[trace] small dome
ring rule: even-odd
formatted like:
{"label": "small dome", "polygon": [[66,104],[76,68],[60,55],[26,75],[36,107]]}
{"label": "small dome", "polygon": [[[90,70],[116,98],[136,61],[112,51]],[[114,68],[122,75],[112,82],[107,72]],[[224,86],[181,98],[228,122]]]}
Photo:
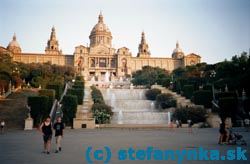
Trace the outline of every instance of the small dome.
{"label": "small dome", "polygon": [[176,46],[176,47],[173,51],[173,53],[183,53],[182,49],[179,47],[179,43],[177,41]]}
{"label": "small dome", "polygon": [[16,47],[20,48],[20,46],[16,39],[16,35],[14,33],[13,39],[8,45],[8,47]]}
{"label": "small dome", "polygon": [[172,58],[177,59],[182,59],[184,57],[184,53],[180,47],[178,42],[177,40],[176,47],[173,51],[172,56]]}

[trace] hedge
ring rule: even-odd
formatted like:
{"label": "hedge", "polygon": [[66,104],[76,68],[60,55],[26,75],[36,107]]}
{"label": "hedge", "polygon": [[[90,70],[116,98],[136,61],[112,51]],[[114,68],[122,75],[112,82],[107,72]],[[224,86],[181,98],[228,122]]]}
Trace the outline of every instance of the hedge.
{"label": "hedge", "polygon": [[213,97],[213,95],[211,91],[207,90],[201,90],[194,92],[193,96],[193,100],[195,104],[200,105],[204,105],[205,108],[210,108],[212,106],[212,102],[211,104]]}
{"label": "hedge", "polygon": [[92,91],[91,93],[94,103],[92,107],[92,109],[95,119],[96,123],[101,124],[105,123],[109,123],[112,115],[113,115],[113,113],[111,107],[105,104],[102,94],[100,90],[93,86],[91,87]]}
{"label": "hedge", "polygon": [[226,118],[227,117],[231,117],[233,122],[235,121],[235,118],[237,110],[237,99],[233,97],[224,97],[219,99],[219,103],[218,104],[220,108],[220,113],[219,111],[220,116],[222,119],[222,120]]}
{"label": "hedge", "polygon": [[172,107],[176,107],[176,100],[171,96],[173,95],[169,94],[164,93],[162,94],[157,95],[156,100],[156,108],[160,109],[164,109]]}
{"label": "hedge", "polygon": [[157,95],[161,94],[161,90],[159,89],[153,88],[155,89],[150,89],[146,91],[145,95],[148,100],[156,100]]}
{"label": "hedge", "polygon": [[104,103],[103,95],[102,95],[101,91],[97,89],[97,88],[92,86],[91,88],[92,90],[91,95],[94,102],[95,103]]}
{"label": "hedge", "polygon": [[194,86],[192,85],[184,85],[183,88],[183,94],[186,98],[191,99],[192,96],[194,91]]}
{"label": "hedge", "polygon": [[39,90],[39,96],[47,96],[49,98],[48,105],[48,111],[49,109],[49,112],[52,107],[53,103],[55,99],[55,90],[51,89],[41,89],[43,90]]}
{"label": "hedge", "polygon": [[34,124],[35,126],[41,123],[43,119],[45,119],[48,115],[49,117],[50,110],[48,110],[48,106],[49,98],[46,96],[32,96],[28,97],[28,104],[31,108],[31,116],[34,120]]}
{"label": "hedge", "polygon": [[192,120],[193,123],[204,122],[206,118],[206,110],[202,108],[198,107],[184,107],[182,108],[178,108],[174,111],[173,116],[173,118],[177,120],[181,120],[182,123],[187,123],[187,120]]}
{"label": "hedge", "polygon": [[237,96],[236,92],[220,92],[216,94],[216,98],[218,99],[222,98],[231,97],[236,98]]}
{"label": "hedge", "polygon": [[63,97],[62,104],[62,110],[64,115],[63,116],[64,122],[68,125],[72,125],[73,121],[73,119],[75,116],[77,109],[77,96],[73,95],[66,95]]}
{"label": "hedge", "polygon": [[77,87],[84,88],[84,83],[85,82],[81,81],[76,80],[74,83],[73,88],[74,86]]}
{"label": "hedge", "polygon": [[83,104],[84,90],[79,88],[77,89],[68,89],[67,94],[69,95],[73,95],[77,96],[77,100],[78,104],[79,105]]}
{"label": "hedge", "polygon": [[84,81],[84,80],[83,76],[76,76],[75,80],[78,81]]}
{"label": "hedge", "polygon": [[54,89],[55,91],[55,97],[58,101],[60,99],[61,95],[63,92],[63,85],[61,84],[48,84],[46,88],[49,89]]}

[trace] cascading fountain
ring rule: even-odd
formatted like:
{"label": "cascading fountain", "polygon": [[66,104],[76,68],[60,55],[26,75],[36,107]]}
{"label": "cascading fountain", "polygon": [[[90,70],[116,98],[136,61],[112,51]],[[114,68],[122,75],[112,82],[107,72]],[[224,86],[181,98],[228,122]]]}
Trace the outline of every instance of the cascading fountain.
{"label": "cascading fountain", "polygon": [[105,74],[105,80],[104,78],[105,82],[110,82],[110,74],[111,73],[107,72]]}
{"label": "cascading fountain", "polygon": [[118,114],[118,124],[123,124],[123,113],[121,109]]}
{"label": "cascading fountain", "polygon": [[116,124],[168,124],[169,122],[169,114],[166,112],[158,112],[155,108],[154,102],[149,100],[146,100],[145,93],[146,89],[113,89],[110,88],[106,89],[101,89],[106,104],[107,104],[111,106],[114,113],[113,117],[112,118],[111,123]]}

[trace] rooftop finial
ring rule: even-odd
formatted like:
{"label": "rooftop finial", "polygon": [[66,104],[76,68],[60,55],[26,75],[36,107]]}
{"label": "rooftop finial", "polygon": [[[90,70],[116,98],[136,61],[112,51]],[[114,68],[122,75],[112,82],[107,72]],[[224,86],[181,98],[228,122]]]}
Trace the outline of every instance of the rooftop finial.
{"label": "rooftop finial", "polygon": [[179,44],[178,39],[176,43],[176,48],[179,48]]}
{"label": "rooftop finial", "polygon": [[99,18],[99,22],[98,20],[99,24],[101,22],[103,22],[103,18],[102,11],[100,11]]}
{"label": "rooftop finial", "polygon": [[54,33],[55,29],[54,25],[53,24],[52,30]]}
{"label": "rooftop finial", "polygon": [[146,43],[145,38],[145,33],[143,29],[141,36],[141,43]]}
{"label": "rooftop finial", "polygon": [[16,41],[16,33],[14,33],[13,37],[13,41]]}

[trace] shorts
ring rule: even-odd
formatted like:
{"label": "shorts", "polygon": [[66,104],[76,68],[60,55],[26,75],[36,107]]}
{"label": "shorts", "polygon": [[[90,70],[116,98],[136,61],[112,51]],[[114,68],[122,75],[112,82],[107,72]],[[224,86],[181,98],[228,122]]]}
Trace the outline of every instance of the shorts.
{"label": "shorts", "polygon": [[47,142],[52,139],[52,135],[44,135],[43,138],[44,142]]}
{"label": "shorts", "polygon": [[227,131],[224,129],[219,129],[220,134],[225,135],[223,134],[227,134]]}

